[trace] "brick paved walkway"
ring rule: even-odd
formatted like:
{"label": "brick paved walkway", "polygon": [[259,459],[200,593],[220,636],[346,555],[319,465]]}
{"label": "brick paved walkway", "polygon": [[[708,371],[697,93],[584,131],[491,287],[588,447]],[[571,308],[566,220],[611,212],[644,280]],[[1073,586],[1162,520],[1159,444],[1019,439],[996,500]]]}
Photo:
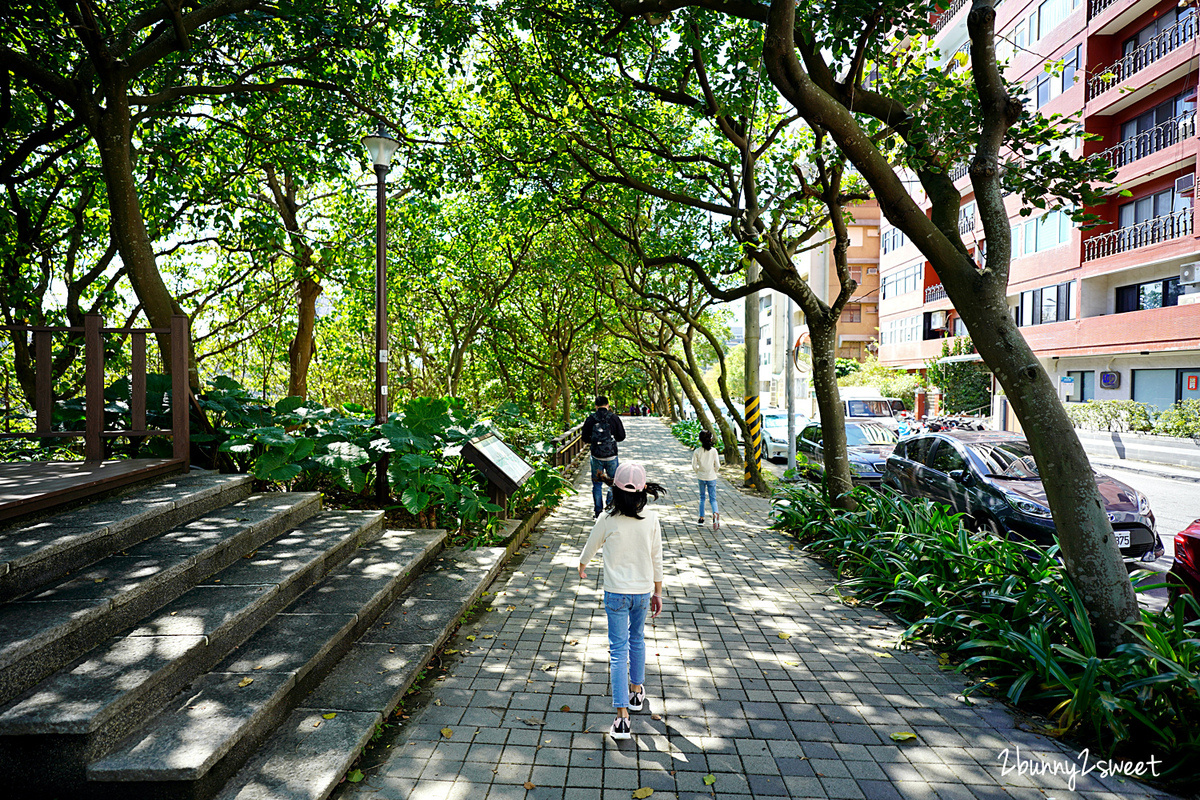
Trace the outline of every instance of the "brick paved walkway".
{"label": "brick paved walkway", "polygon": [[[968,707],[957,698],[964,682],[940,668],[932,653],[894,649],[901,627],[882,613],[843,606],[830,595],[833,583],[825,569],[791,549],[786,537],[765,529],[769,503],[718,484],[723,526],[719,534],[696,524],[698,493],[690,471],[690,455],[657,419],[628,419],[621,460],[641,460],[670,493],[655,505],[663,521],[667,595],[664,613],[647,628],[647,708],[633,717],[634,740],[616,743],[605,734],[614,714],[608,694],[607,639],[598,561],[581,586],[574,566],[591,525],[590,486],[582,475],[574,495],[537,530],[523,560],[506,569],[493,587],[492,610],[461,630],[447,646],[464,654],[434,690],[435,702],[413,716],[389,760],[342,793],[344,798],[404,798],[410,800],[487,800],[538,798],[625,800],[640,786],[654,789],[654,798],[769,797],[818,798],[1122,798],[1158,796],[1132,779],[1078,777],[1073,793],[1064,774],[1029,776],[1014,768],[1019,761],[1079,767],[1076,753],[1019,728],[1003,705],[983,701]],[[915,732],[916,740],[898,744],[889,737],[896,732]],[[1011,772],[1003,775],[1006,748]]]}

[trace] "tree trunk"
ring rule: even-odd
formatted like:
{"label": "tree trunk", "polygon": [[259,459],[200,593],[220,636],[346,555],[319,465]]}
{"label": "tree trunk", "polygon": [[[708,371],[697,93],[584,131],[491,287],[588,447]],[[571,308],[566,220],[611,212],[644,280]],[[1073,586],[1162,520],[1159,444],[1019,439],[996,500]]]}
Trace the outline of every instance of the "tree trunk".
{"label": "tree trunk", "polygon": [[[692,341],[693,331],[689,330],[688,335],[681,338],[690,373],[698,390],[703,397],[712,414],[721,436],[725,453],[737,453],[738,447],[737,437],[725,416],[721,412],[720,406],[703,380],[703,375],[696,361]],[[728,460],[727,463],[736,463]]]}
{"label": "tree trunk", "polygon": [[675,358],[668,356],[665,360],[668,367],[696,412],[697,419],[701,422],[702,427],[710,431],[712,430],[712,423],[705,410],[705,406],[683,367],[679,364]]}
{"label": "tree trunk", "polygon": [[812,347],[813,381],[821,423],[823,462],[830,498],[836,506],[852,510],[855,505],[848,494],[852,488],[851,470],[848,456],[844,412],[837,387],[836,364],[836,324],[818,315],[806,316]]}
{"label": "tree trunk", "polygon": [[[108,93],[109,107],[99,110],[90,127],[97,146],[108,199],[112,234],[123,264],[128,270],[131,285],[146,314],[151,327],[169,329],[172,315],[184,313],[167,288],[157,265],[152,243],[148,234],[133,172],[131,149],[131,122],[128,104],[123,91],[115,90]],[[157,337],[164,364],[169,365],[172,345],[169,334],[161,333]],[[200,389],[194,350],[189,355],[189,382],[194,392]]]}
{"label": "tree trunk", "polygon": [[[318,282],[309,278],[302,278],[298,285],[298,320],[296,334],[289,346],[289,396],[307,397],[307,377],[312,358],[315,352],[315,323],[316,317],[315,306],[317,297],[322,293],[322,287]],[[312,274],[306,270],[301,274]]]}
{"label": "tree trunk", "polygon": [[669,370],[660,370],[660,374],[665,385],[666,389],[666,398],[669,403],[669,413],[672,422],[679,422],[682,418],[682,398],[680,394],[676,392],[675,387],[673,383],[671,374]]}

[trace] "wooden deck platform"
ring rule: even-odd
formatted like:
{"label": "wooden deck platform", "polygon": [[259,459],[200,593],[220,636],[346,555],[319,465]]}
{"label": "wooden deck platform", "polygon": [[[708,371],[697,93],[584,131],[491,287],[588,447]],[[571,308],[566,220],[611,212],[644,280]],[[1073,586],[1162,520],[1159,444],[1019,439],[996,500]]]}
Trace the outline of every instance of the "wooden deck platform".
{"label": "wooden deck platform", "polygon": [[0,463],[0,522],[42,511],[51,510],[56,506],[80,500],[134,483],[186,469],[186,462],[180,459],[133,459],[99,462],[20,462]]}

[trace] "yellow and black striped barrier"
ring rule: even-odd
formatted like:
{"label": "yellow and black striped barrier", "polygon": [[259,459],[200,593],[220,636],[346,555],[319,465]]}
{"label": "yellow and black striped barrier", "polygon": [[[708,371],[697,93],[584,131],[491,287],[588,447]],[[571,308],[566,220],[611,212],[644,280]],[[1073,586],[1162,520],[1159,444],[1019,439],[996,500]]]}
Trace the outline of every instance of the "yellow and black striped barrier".
{"label": "yellow and black striped barrier", "polygon": [[761,437],[761,414],[759,406],[760,399],[758,395],[745,397],[745,409],[746,421],[750,436],[747,449],[745,480],[750,483],[753,479],[751,464],[752,459],[755,467],[761,467],[762,442]]}

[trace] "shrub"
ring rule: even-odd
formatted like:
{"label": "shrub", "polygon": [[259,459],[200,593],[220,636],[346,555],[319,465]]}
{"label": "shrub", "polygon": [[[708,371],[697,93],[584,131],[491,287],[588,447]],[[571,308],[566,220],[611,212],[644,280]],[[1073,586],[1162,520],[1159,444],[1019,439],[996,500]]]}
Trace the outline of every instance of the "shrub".
{"label": "shrub", "polygon": [[[699,437],[700,432],[705,429],[699,420],[683,420],[671,425],[671,432],[678,440],[691,449],[701,448]],[[713,445],[719,452],[723,452],[724,445],[722,437],[714,434]]]}
{"label": "shrub", "polygon": [[893,397],[901,399],[910,411],[914,408],[916,388],[922,384],[922,378],[916,373],[911,373],[889,367],[880,363],[875,355],[871,354],[863,363],[860,369],[844,377],[838,379],[838,386],[864,386],[876,388],[884,397]]}
{"label": "shrub", "polygon": [[1095,400],[1085,403],[1066,403],[1066,412],[1076,427],[1090,430],[1124,432],[1124,431],[1149,432],[1154,428],[1154,414],[1147,404],[1131,400]]}
{"label": "shrub", "polygon": [[1155,422],[1153,432],[1157,434],[1180,437],[1200,437],[1200,400],[1188,399],[1180,402],[1162,411]]}
{"label": "shrub", "polygon": [[1200,611],[1196,598],[1184,595],[1162,614],[1143,611],[1141,620],[1130,628],[1134,641],[1101,656],[1080,596],[1060,565],[1057,546],[1045,549],[1026,542],[976,535],[962,526],[962,517],[941,506],[862,488],[855,489],[856,511],[836,510],[816,488],[797,485],[778,494],[774,527],[794,533],[809,550],[833,563],[843,589],[910,622],[904,637],[924,639],[954,652],[962,661],[957,668],[978,679],[966,693],[994,689],[1012,702],[1051,717],[1058,726],[1054,732],[1114,758],[1145,761],[1152,755],[1161,761],[1164,781],[1178,787],[1194,786],[1200,775],[1200,622],[1187,622],[1188,611]]}

